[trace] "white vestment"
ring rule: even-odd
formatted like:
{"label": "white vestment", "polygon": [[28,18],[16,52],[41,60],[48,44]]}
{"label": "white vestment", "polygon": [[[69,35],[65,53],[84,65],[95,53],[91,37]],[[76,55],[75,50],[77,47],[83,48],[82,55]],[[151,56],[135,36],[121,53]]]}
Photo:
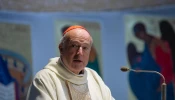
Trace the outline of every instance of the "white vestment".
{"label": "white vestment", "polygon": [[38,72],[34,78],[34,79],[29,89],[27,97],[27,100],[114,100],[108,87],[106,86],[101,78],[94,70],[87,68],[84,69],[84,73],[79,75],[77,75],[68,70],[59,57],[55,57],[57,58],[52,58],[49,63],[45,66],[45,68]]}

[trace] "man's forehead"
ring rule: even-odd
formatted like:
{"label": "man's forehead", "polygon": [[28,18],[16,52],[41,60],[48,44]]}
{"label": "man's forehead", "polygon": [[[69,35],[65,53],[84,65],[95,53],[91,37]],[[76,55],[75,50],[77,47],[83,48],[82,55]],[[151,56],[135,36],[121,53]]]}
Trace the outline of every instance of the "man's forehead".
{"label": "man's forehead", "polygon": [[71,39],[70,38],[69,43],[71,43],[84,44],[90,44],[91,43],[89,39],[81,39],[83,40],[79,39],[80,40],[75,39]]}
{"label": "man's forehead", "polygon": [[71,39],[85,40],[88,40],[88,42],[91,38],[90,34],[85,30],[77,28],[77,29],[70,30],[67,34],[66,32],[66,36],[67,36]]}

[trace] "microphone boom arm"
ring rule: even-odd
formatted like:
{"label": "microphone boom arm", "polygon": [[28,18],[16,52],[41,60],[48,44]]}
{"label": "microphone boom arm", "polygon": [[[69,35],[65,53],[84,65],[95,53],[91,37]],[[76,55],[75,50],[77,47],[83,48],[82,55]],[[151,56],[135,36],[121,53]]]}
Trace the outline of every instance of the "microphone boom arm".
{"label": "microphone boom arm", "polygon": [[163,81],[162,85],[161,86],[161,100],[166,100],[166,86],[165,77],[160,73],[156,71],[144,70],[136,70],[125,67],[122,67],[121,70],[122,71],[124,72],[131,71],[139,73],[140,72],[150,73],[154,73],[158,74],[162,77]]}
{"label": "microphone boom arm", "polygon": [[137,70],[129,69],[130,71],[139,72],[152,73],[156,73],[160,75],[163,79],[163,83],[165,83],[165,77],[160,73],[156,71],[143,70]]}

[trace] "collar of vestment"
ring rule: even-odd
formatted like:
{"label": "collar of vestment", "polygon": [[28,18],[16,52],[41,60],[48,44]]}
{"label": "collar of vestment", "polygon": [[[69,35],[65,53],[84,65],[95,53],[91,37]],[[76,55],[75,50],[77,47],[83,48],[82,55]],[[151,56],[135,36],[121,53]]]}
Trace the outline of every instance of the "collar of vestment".
{"label": "collar of vestment", "polygon": [[68,69],[61,60],[61,58],[59,57],[54,57],[56,58],[51,58],[49,63],[47,64],[49,65],[46,65],[45,69],[48,69],[52,71],[60,77],[65,80],[70,82],[74,84],[77,84],[78,85],[87,83],[87,73],[86,69],[85,69],[83,74],[78,74],[80,75],[75,74],[69,70]]}

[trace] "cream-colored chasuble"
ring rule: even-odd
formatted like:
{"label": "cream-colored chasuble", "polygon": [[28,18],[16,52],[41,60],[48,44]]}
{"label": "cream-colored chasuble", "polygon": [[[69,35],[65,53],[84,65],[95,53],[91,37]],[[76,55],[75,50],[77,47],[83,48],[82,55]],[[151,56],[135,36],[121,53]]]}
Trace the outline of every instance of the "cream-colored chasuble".
{"label": "cream-colored chasuble", "polygon": [[48,64],[40,71],[36,74],[30,87],[28,92],[27,99],[25,100],[115,100],[112,96],[110,91],[98,74],[93,70],[89,68],[85,68],[80,75],[75,74],[68,69],[63,63],[59,57],[55,57],[57,58],[52,58]]}

